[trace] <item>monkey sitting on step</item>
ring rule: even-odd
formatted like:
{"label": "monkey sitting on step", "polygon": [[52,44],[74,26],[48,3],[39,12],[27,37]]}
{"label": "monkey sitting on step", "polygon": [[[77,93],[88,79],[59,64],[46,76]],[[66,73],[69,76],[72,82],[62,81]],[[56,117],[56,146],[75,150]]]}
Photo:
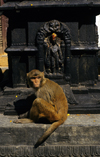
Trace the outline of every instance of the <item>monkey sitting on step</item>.
{"label": "monkey sitting on step", "polygon": [[51,123],[52,123],[51,125],[43,135],[39,139],[35,145],[35,149],[37,147],[47,139],[50,135],[59,125],[63,124],[66,119],[67,119],[68,105],[66,97],[61,87],[56,83],[44,77],[44,73],[39,71],[40,70],[33,70],[29,72],[27,78],[28,76],[28,82],[29,86],[35,89],[35,92],[36,98],[33,102],[32,106],[28,114],[27,112],[24,116],[20,117],[23,119],[18,119],[13,122],[16,123],[27,123],[38,122],[40,118],[45,118]]}

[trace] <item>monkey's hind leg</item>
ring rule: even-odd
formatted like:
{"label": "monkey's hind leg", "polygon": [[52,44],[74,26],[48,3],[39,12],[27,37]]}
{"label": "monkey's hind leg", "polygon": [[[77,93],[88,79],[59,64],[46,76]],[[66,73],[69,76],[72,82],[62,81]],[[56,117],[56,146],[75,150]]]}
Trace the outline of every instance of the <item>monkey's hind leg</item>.
{"label": "monkey's hind leg", "polygon": [[44,100],[40,98],[37,98],[33,103],[32,107],[30,111],[30,119],[33,119],[36,123],[36,119],[38,122],[39,119],[43,117],[44,118],[46,118],[50,123],[51,121],[51,123],[59,120],[60,118],[59,114],[57,112],[53,106]]}
{"label": "monkey's hind leg", "polygon": [[22,119],[18,119],[13,121],[13,123],[19,124],[17,123],[21,124],[32,123],[33,123],[33,120],[26,118]]}

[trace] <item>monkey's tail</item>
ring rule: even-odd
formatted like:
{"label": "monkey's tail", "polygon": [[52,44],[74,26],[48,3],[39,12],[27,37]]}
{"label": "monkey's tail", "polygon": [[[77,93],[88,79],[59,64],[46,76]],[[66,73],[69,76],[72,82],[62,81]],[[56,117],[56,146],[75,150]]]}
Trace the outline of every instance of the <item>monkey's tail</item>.
{"label": "monkey's tail", "polygon": [[64,122],[58,121],[56,122],[54,122],[47,130],[42,136],[43,137],[40,137],[38,141],[36,143],[34,147],[36,148],[41,144],[54,132],[58,126],[62,124]]}

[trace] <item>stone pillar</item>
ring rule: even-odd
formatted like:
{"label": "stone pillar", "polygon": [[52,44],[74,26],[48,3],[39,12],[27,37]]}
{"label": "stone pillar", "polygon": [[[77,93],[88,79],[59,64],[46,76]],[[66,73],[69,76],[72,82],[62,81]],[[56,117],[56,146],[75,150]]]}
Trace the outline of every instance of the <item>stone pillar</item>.
{"label": "stone pillar", "polygon": [[68,84],[69,83],[70,83],[71,76],[70,73],[70,59],[71,61],[70,47],[71,45],[70,40],[66,40],[65,43],[65,78]]}
{"label": "stone pillar", "polygon": [[38,49],[37,62],[37,69],[41,71],[44,71],[44,50],[43,41],[39,41],[38,45]]}

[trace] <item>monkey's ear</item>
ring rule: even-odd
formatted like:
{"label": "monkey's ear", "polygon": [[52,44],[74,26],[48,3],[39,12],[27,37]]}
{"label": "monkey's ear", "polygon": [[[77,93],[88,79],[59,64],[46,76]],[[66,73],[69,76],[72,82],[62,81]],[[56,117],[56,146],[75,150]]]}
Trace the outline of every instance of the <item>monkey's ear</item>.
{"label": "monkey's ear", "polygon": [[44,76],[44,72],[42,72],[43,77]]}
{"label": "monkey's ear", "polygon": [[43,80],[45,78],[44,73],[43,71],[42,74]]}

